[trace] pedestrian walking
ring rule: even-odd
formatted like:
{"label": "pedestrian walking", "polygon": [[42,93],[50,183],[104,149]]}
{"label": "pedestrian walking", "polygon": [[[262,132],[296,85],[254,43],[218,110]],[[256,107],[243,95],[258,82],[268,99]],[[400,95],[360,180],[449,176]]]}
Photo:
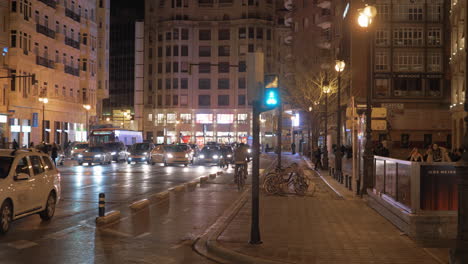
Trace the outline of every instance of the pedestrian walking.
{"label": "pedestrian walking", "polygon": [[51,154],[51,158],[53,159],[55,166],[56,164],[56,160],[58,156],[58,148],[56,143],[54,143],[52,149]]}
{"label": "pedestrian walking", "polygon": [[34,146],[34,142],[31,141],[29,145],[29,148],[33,148]]}
{"label": "pedestrian walking", "polygon": [[291,145],[291,149],[292,155],[295,155],[296,153],[296,144],[293,142]]}
{"label": "pedestrian walking", "polygon": [[17,141],[15,140],[17,139],[14,139],[12,145],[13,145],[13,149],[15,149],[15,150],[19,148],[19,145]]}
{"label": "pedestrian walking", "polygon": [[313,165],[315,165],[314,169],[317,170],[320,168],[321,169],[323,169],[321,158],[322,153],[321,152],[320,148],[315,148],[314,152],[313,152],[315,160],[315,164]]}

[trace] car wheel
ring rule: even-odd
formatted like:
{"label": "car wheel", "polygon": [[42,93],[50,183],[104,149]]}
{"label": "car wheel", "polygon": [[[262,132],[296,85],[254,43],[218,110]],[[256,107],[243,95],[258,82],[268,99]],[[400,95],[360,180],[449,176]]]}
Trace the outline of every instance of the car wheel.
{"label": "car wheel", "polygon": [[12,209],[11,202],[9,201],[4,201],[1,207],[0,212],[1,213],[0,217],[0,233],[4,234],[9,230],[12,219]]}
{"label": "car wheel", "polygon": [[84,164],[82,162],[78,162],[78,163],[80,166]]}
{"label": "car wheel", "polygon": [[129,161],[126,162],[129,164],[131,164],[131,162]]}
{"label": "car wheel", "polygon": [[188,163],[184,164],[185,167],[189,166],[188,165]]}
{"label": "car wheel", "polygon": [[54,193],[52,192],[51,191],[47,200],[46,207],[44,211],[40,212],[40,216],[43,221],[47,221],[51,219],[54,216],[56,204],[56,197]]}

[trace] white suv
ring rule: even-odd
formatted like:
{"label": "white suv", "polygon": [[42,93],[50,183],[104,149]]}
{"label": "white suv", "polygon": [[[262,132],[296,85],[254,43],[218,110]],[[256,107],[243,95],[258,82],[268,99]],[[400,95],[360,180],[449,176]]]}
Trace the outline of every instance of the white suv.
{"label": "white suv", "polygon": [[42,152],[33,149],[15,150],[17,151],[2,149],[0,153],[0,233],[6,233],[10,226],[11,221],[33,214],[38,213],[43,221],[50,220],[54,214],[56,205],[60,197],[60,174],[49,156]]}

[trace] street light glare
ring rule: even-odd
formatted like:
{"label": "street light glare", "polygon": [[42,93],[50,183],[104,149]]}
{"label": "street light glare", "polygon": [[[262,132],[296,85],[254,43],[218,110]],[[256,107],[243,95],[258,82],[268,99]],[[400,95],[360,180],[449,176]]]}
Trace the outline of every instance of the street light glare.
{"label": "street light glare", "polygon": [[338,72],[343,72],[345,68],[345,62],[341,60],[337,60],[336,62],[335,69]]}
{"label": "street light glare", "polygon": [[367,28],[371,22],[371,18],[362,12],[359,14],[358,21],[359,26],[364,27],[362,28]]}
{"label": "street light glare", "polygon": [[372,19],[373,18],[377,15],[377,9],[373,6],[366,6],[363,11],[363,13],[367,16]]}
{"label": "street light glare", "polygon": [[39,98],[39,101],[45,104],[49,103],[48,102],[48,98]]}
{"label": "street light glare", "polygon": [[87,110],[90,110],[91,108],[91,106],[89,105],[83,105],[83,108]]}

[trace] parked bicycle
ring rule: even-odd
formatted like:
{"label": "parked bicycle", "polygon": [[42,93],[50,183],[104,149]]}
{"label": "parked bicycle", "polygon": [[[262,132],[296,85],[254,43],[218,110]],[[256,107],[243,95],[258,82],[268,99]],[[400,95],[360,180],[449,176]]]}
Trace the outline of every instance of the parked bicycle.
{"label": "parked bicycle", "polygon": [[282,193],[283,187],[285,184],[288,188],[293,187],[296,194],[303,196],[305,195],[309,187],[308,179],[304,176],[302,171],[299,167],[297,163],[293,163],[291,166],[284,169],[278,169],[274,172],[271,172],[266,175],[264,182],[264,190],[269,194],[278,194]]}

